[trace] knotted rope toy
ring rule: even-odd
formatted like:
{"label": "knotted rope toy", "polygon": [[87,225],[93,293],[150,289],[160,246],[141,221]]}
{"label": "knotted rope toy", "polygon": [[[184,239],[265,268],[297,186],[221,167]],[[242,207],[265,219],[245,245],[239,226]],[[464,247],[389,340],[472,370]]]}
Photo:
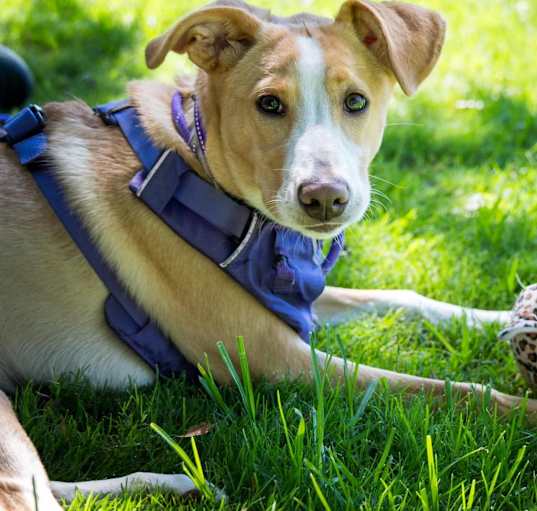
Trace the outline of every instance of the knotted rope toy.
{"label": "knotted rope toy", "polygon": [[499,334],[499,339],[509,341],[518,366],[522,375],[532,389],[537,392],[537,284],[533,284],[524,289],[520,294],[517,299],[514,306],[509,326],[502,330]]}

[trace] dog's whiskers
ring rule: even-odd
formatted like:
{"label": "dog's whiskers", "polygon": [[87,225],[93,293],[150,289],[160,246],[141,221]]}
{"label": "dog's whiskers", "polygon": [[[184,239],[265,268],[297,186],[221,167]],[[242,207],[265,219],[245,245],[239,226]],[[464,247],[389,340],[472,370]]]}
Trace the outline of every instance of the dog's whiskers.
{"label": "dog's whiskers", "polygon": [[385,211],[387,211],[387,209],[386,205],[382,202],[375,199],[371,199],[371,203],[372,207],[378,206]]}
{"label": "dog's whiskers", "polygon": [[324,223],[310,224],[306,225],[303,227],[310,228],[314,228],[330,226],[335,226],[339,227],[343,224],[336,222],[322,222]]}
{"label": "dog's whiskers", "polygon": [[386,194],[380,191],[376,190],[371,190],[371,195],[374,196],[378,197],[378,198],[386,200],[386,202],[390,203],[390,205],[392,201],[391,200]]}
{"label": "dog's whiskers", "polygon": [[393,123],[388,123],[387,122],[386,127],[408,126],[417,126],[421,127],[425,125],[423,123],[409,122],[395,122]]}
{"label": "dog's whiskers", "polygon": [[379,176],[373,175],[368,176],[372,179],[376,179],[377,180],[398,188],[403,188],[401,186],[391,181],[386,179]]}

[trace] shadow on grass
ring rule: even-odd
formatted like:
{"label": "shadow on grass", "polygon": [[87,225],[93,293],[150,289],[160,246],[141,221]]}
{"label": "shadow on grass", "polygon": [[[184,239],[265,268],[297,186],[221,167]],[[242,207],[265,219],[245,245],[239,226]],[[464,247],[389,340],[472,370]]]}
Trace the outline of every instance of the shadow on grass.
{"label": "shadow on grass", "polygon": [[140,57],[132,52],[139,53],[139,36],[141,32],[136,19],[125,24],[113,14],[91,9],[91,5],[77,0],[31,0],[25,8],[6,15],[0,20],[0,31],[7,35],[4,43],[11,46],[24,57],[35,75],[36,91],[32,100],[37,102],[67,99],[74,96],[80,97],[89,102],[101,101],[122,92],[127,80],[140,75],[143,69]]}

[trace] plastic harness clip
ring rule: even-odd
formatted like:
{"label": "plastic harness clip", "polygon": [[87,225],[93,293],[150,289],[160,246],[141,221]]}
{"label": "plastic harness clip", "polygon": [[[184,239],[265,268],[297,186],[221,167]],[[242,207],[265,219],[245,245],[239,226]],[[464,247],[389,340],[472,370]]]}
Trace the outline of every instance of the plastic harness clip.
{"label": "plastic harness clip", "polygon": [[32,162],[41,156],[45,151],[47,147],[47,138],[43,131],[47,123],[47,118],[46,114],[38,105],[32,104],[22,110],[14,116],[9,118],[0,129],[0,141],[8,144],[16,153],[22,165],[26,165]]}
{"label": "plastic harness clip", "polygon": [[8,119],[3,126],[3,136],[2,141],[6,142],[8,145],[12,146],[41,132],[47,124],[47,116],[43,109],[37,105],[32,104],[22,110],[14,116]]}
{"label": "plastic harness clip", "polygon": [[129,99],[124,99],[126,100],[115,101],[102,105],[93,108],[93,110],[101,119],[106,125],[113,126],[118,124],[115,114],[124,110],[132,107]]}

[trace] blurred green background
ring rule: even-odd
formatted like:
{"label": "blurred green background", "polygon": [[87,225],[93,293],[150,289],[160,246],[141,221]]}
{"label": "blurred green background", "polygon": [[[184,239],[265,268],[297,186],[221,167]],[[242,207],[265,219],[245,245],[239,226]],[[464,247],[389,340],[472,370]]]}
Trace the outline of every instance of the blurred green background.
{"label": "blurred green background", "polygon": [[[537,281],[537,0],[416,0],[443,13],[449,23],[446,45],[438,66],[415,97],[407,98],[398,92],[393,103],[383,146],[371,169],[375,200],[367,219],[347,232],[349,255],[341,260],[330,278],[333,284],[366,288],[411,288],[434,298],[482,308],[509,308],[522,285]],[[171,55],[156,72],[148,72],[142,59],[145,43],[202,2],[150,0],[2,0],[0,11],[0,43],[10,46],[25,58],[36,75],[35,103],[77,97],[94,104],[124,95],[127,80],[151,75],[170,82],[176,73],[194,71],[184,57]],[[492,509],[484,489],[500,462],[503,471],[511,465],[521,445],[528,445],[529,464],[537,463],[537,436],[516,423],[506,437],[502,423],[469,414],[454,419],[436,412],[431,416],[423,401],[415,402],[408,418],[402,401],[374,398],[363,440],[355,430],[347,439],[345,409],[337,399],[332,423],[327,430],[335,445],[345,444],[340,453],[356,477],[352,491],[362,509],[380,509],[379,499],[387,493],[378,478],[368,479],[387,444],[393,464],[382,476],[394,483],[392,490],[400,497],[390,509],[407,509],[422,508],[415,493],[429,484],[423,449],[423,436],[434,431],[440,466],[459,464],[436,509],[462,509],[450,490],[477,478],[479,508]],[[148,445],[147,416],[172,430],[177,426],[159,392],[182,406],[182,427],[202,420],[220,420],[208,399],[198,394],[187,414],[182,383],[175,383],[152,394],[134,394],[101,403],[90,391],[55,388],[55,400],[40,404],[28,392],[17,407],[55,478],[102,477],[135,469],[173,470],[177,460],[154,440]],[[505,391],[523,393],[526,387],[518,375],[508,346],[497,341],[494,327],[484,332],[469,331],[459,324],[437,329],[395,313],[383,318],[368,317],[318,336],[323,347],[364,363],[419,374],[489,383]],[[289,502],[289,509],[299,509],[297,501],[319,504],[308,481],[299,483],[287,471],[289,463],[281,437],[273,437],[279,421],[273,397],[266,416],[266,430],[246,425],[226,426],[199,444],[211,478],[234,495],[239,510],[241,498],[255,509],[273,502]],[[531,481],[511,479],[497,490],[496,509],[535,509],[535,472]],[[306,10],[329,16],[336,14],[340,4],[326,1],[255,2],[281,15]],[[295,387],[282,390],[284,406],[306,408],[310,395]],[[319,471],[317,476],[331,503],[337,494],[335,475]],[[252,444],[241,438],[257,438],[261,431],[271,450],[254,457]],[[105,509],[140,509],[124,502]],[[82,502],[71,509],[102,509]],[[396,435],[386,440],[388,422]],[[350,445],[361,449],[357,459]],[[474,449],[487,451],[476,459]]]}

